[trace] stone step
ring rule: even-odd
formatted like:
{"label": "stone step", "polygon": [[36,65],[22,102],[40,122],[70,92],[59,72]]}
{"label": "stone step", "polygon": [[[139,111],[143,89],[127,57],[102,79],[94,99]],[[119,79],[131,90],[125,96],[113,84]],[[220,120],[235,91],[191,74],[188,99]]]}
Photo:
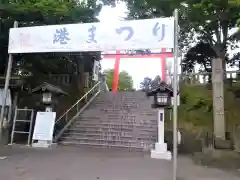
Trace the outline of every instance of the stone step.
{"label": "stone step", "polygon": [[70,128],[71,129],[83,129],[85,128],[89,130],[90,129],[98,129],[102,131],[120,131],[118,132],[125,131],[130,131],[130,130],[134,131],[139,130],[146,131],[150,131],[150,132],[154,130],[155,132],[157,129],[157,125],[137,124],[124,124],[120,125],[116,124],[116,125],[111,124],[107,124],[101,123],[103,124],[97,123],[81,123],[77,124],[73,124]]}
{"label": "stone step", "polygon": [[141,103],[143,101],[149,102],[153,99],[141,98],[136,98],[136,97],[131,99],[117,98],[111,98],[103,99],[105,98],[100,99],[96,99],[93,101],[97,103],[108,104],[106,103],[113,104],[120,104],[120,102],[123,102],[125,104],[130,103],[134,104],[135,103]]}
{"label": "stone step", "polygon": [[72,127],[74,128],[70,128],[66,133],[84,133],[86,134],[91,133],[100,134],[117,135],[127,135],[132,136],[133,132],[135,135],[136,133],[140,136],[144,136],[155,137],[157,134],[157,129],[151,129],[151,131],[143,129],[139,129],[141,130],[138,132],[134,131],[134,129],[131,129],[131,131],[110,131],[113,129],[109,128],[104,128],[106,129],[100,128],[94,128],[90,129],[82,127],[80,128]]}
{"label": "stone step", "polygon": [[117,97],[121,96],[127,97],[130,96],[134,95],[132,96],[142,95],[140,96],[145,95],[145,92],[137,91],[134,92],[119,92],[115,93],[109,92],[105,92],[101,93],[99,97],[107,97],[105,96],[110,97],[112,96],[113,97],[119,96]]}
{"label": "stone step", "polygon": [[143,98],[143,100],[133,101],[134,100],[128,101],[121,100],[101,101],[103,102],[99,101],[94,101],[93,107],[95,105],[110,107],[110,106],[117,107],[146,107],[154,102],[152,101],[144,100]]}
{"label": "stone step", "polygon": [[149,98],[143,95],[137,95],[139,96],[134,95],[136,96],[116,96],[108,97],[110,96],[106,97],[108,96],[103,97],[105,96],[100,96],[95,99],[95,101],[104,102],[104,100],[108,101],[115,102],[115,100],[125,101],[129,101],[136,102],[134,101],[144,100],[149,101],[153,99],[153,97],[149,97]]}
{"label": "stone step", "polygon": [[119,115],[109,114],[102,114],[97,116],[101,116],[97,118],[94,118],[96,119],[90,117],[90,118],[85,114],[84,116],[80,116],[76,119],[79,119],[79,121],[84,120],[90,120],[95,121],[100,120],[104,121],[112,118],[119,119],[123,118],[126,119],[135,119],[139,121],[139,120],[146,121],[157,122],[157,118],[156,116],[148,115],[140,115],[124,114],[120,115],[119,113]]}
{"label": "stone step", "polygon": [[74,142],[73,141],[81,143],[92,143],[107,144],[111,145],[111,144],[115,145],[113,144],[120,144],[128,146],[134,145],[138,145],[140,143],[137,141],[135,141],[131,139],[124,140],[114,139],[106,139],[99,137],[100,138],[88,137],[72,137],[74,138],[67,136],[69,137],[62,137],[61,140],[64,141],[70,141]]}
{"label": "stone step", "polygon": [[147,133],[154,134],[157,132],[157,128],[146,127],[142,128],[138,128],[124,127],[111,127],[111,128],[104,126],[84,125],[86,126],[79,126],[75,127],[75,126],[69,128],[69,131],[76,132],[89,132],[87,131],[96,132],[117,132],[125,132],[139,133],[143,132]]}
{"label": "stone step", "polygon": [[150,108],[153,102],[153,98],[147,98],[144,92],[121,92],[117,93],[107,92],[105,93],[101,93],[92,103],[76,120],[69,128],[60,139],[60,143],[66,145],[104,147],[134,149],[151,149],[156,141],[157,137],[157,110]]}
{"label": "stone step", "polygon": [[126,103],[124,104],[129,103],[137,103],[143,101],[150,101],[152,100],[143,97],[143,98],[134,97],[134,98],[129,99],[119,98],[104,98],[96,99],[93,101],[97,103],[108,104],[106,103],[113,104],[119,104],[121,102]]}
{"label": "stone step", "polygon": [[90,133],[92,134],[88,133],[90,134],[78,133],[79,134],[73,133],[75,134],[69,133],[71,134],[66,134],[66,136],[61,137],[64,139],[77,139],[75,140],[82,139],[93,139],[97,140],[100,139],[107,140],[111,140],[116,141],[114,140],[124,141],[128,141],[133,140],[132,136],[125,136],[109,135],[111,136],[107,135],[105,135]]}
{"label": "stone step", "polygon": [[70,142],[73,144],[87,144],[91,145],[92,144],[96,144],[104,146],[120,147],[135,148],[137,147],[147,149],[152,149],[153,147],[153,143],[151,142],[145,143],[147,142],[142,142],[131,140],[115,140],[99,138],[100,139],[88,138],[73,138],[67,137],[69,138],[64,137],[66,138],[61,138],[60,142],[62,143],[66,143]]}
{"label": "stone step", "polygon": [[104,104],[136,104],[146,102],[152,103],[153,101],[153,99],[147,99],[146,97],[140,98],[136,97],[138,98],[127,99],[121,98],[117,98],[103,99],[105,98],[101,99],[95,99],[94,102]]}
{"label": "stone step", "polygon": [[130,139],[138,141],[152,142],[156,142],[157,141],[157,137],[156,134],[150,133],[143,133],[125,132],[110,132],[92,131],[72,131],[70,130],[66,132],[62,137],[70,137],[72,138],[77,137],[84,138],[82,137],[93,138],[113,139],[126,140],[130,140]]}
{"label": "stone step", "polygon": [[128,120],[121,122],[114,122],[108,119],[104,120],[94,120],[82,119],[75,122],[74,121],[74,125],[78,126],[83,125],[98,125],[112,127],[127,126],[136,127],[140,126],[151,127],[155,127],[157,126],[157,122],[156,121],[146,120],[142,120],[138,122]]}
{"label": "stone step", "polygon": [[80,138],[83,139],[96,139],[113,140],[117,140],[124,141],[135,140],[139,142],[143,141],[148,143],[151,144],[157,141],[157,140],[156,136],[147,136],[139,135],[139,137],[134,137],[130,135],[112,134],[100,133],[102,134],[94,133],[83,133],[81,132],[77,133],[73,133],[69,132],[71,133],[66,133],[65,136],[61,137],[64,139],[76,139],[76,140]]}
{"label": "stone step", "polygon": [[79,123],[80,124],[74,124],[71,129],[77,129],[79,128],[84,129],[84,128],[88,129],[92,128],[93,129],[98,129],[107,130],[122,131],[127,130],[125,131],[134,130],[146,130],[157,129],[157,127],[156,125],[142,124],[120,124],[108,123],[104,123],[100,124],[99,122],[98,124],[92,123],[94,124],[87,123],[83,124]]}
{"label": "stone step", "polygon": [[88,118],[86,119],[91,121],[92,120],[101,120],[101,116],[97,115],[99,116],[96,116],[92,115],[94,116],[90,115],[85,116],[87,117],[80,115],[77,119],[83,120],[81,119]]}
{"label": "stone step", "polygon": [[111,149],[113,148],[117,150],[124,150],[122,149],[126,150],[127,149],[129,151],[138,151],[136,152],[143,151],[149,151],[149,149],[145,149],[142,147],[136,146],[138,147],[133,147],[133,146],[131,147],[123,145],[116,144],[112,145],[103,144],[95,143],[82,143],[71,141],[60,141],[59,143],[60,145],[69,146],[76,146],[90,148],[88,147],[93,148],[93,147],[96,148],[111,148]]}
{"label": "stone step", "polygon": [[140,97],[142,98],[136,97],[135,97],[131,99],[119,98],[109,98],[103,99],[105,98],[100,99],[96,99],[93,101],[97,103],[108,104],[106,103],[113,104],[119,104],[121,102],[124,104],[130,103],[133,104],[142,103],[142,101],[150,102],[154,102],[153,101],[152,97],[151,99],[147,99],[146,97]]}
{"label": "stone step", "polygon": [[137,111],[136,110],[136,109],[152,111],[156,111],[155,109],[151,109],[151,105],[153,104],[152,102],[150,103],[145,102],[139,103],[136,105],[129,104],[125,104],[121,103],[117,105],[115,104],[99,104],[92,102],[95,103],[90,105],[92,109],[96,109],[98,108],[102,109],[105,108],[118,109],[122,108],[120,109],[129,109]]}
{"label": "stone step", "polygon": [[137,103],[136,104],[132,104],[128,103],[129,104],[124,104],[119,102],[119,104],[113,104],[109,103],[105,104],[100,104],[96,103],[91,106],[94,107],[100,107],[107,108],[111,108],[115,109],[120,108],[128,109],[129,108],[133,109],[144,108],[142,109],[146,108],[145,109],[149,107],[150,108],[152,107],[150,106],[154,103],[153,102],[149,103],[151,102],[143,102],[145,101]]}
{"label": "stone step", "polygon": [[95,131],[91,132],[93,131],[85,132],[76,132],[68,131],[70,132],[66,132],[65,135],[68,136],[75,136],[82,137],[82,136],[86,137],[84,136],[89,137],[87,136],[91,137],[100,136],[106,137],[104,136],[118,137],[120,136],[128,138],[132,138],[132,134],[131,133],[117,132],[119,133],[113,132],[107,132]]}
{"label": "stone step", "polygon": [[145,93],[143,92],[144,93],[134,92],[132,93],[128,92],[124,93],[120,92],[115,93],[117,94],[112,93],[106,94],[101,93],[97,98],[98,99],[105,98],[103,99],[110,98],[114,99],[117,98],[125,98],[123,99],[134,98],[138,97],[141,98],[147,98]]}
{"label": "stone step", "polygon": [[89,120],[85,118],[86,119],[79,119],[74,122],[74,124],[78,125],[81,124],[96,124],[94,125],[101,124],[99,125],[103,124],[106,125],[111,124],[108,126],[114,126],[115,123],[115,126],[128,126],[126,125],[133,126],[143,126],[150,127],[148,126],[155,127],[157,126],[157,122],[155,120],[151,120],[133,119],[127,119],[121,118],[123,119],[111,118],[106,118],[99,120]]}
{"label": "stone step", "polygon": [[64,135],[69,135],[74,134],[72,135],[85,134],[96,134],[100,135],[102,134],[110,136],[123,136],[140,137],[145,137],[149,138],[153,137],[156,138],[157,133],[156,129],[153,133],[153,131],[149,132],[145,131],[141,131],[137,133],[133,131],[128,131],[130,132],[124,131],[103,131],[99,129],[68,129],[70,130],[66,131]]}
{"label": "stone step", "polygon": [[108,132],[106,131],[119,132],[123,131],[128,132],[132,132],[133,130],[133,128],[129,127],[128,128],[126,127],[118,128],[120,127],[116,128],[111,128],[104,126],[89,125],[86,125],[82,126],[74,126],[69,129],[71,131],[79,132],[84,131],[103,131]]}
{"label": "stone step", "polygon": [[97,103],[96,104],[121,104],[121,103],[124,104],[136,104],[145,102],[152,103],[153,101],[153,99],[141,98],[123,99],[125,98],[110,98],[108,99],[103,99],[95,100],[93,101]]}
{"label": "stone step", "polygon": [[[115,111],[108,112],[110,111],[104,111],[104,112],[100,110],[98,111],[87,111],[79,117],[91,117],[95,114],[96,115],[95,119],[99,119],[103,117],[103,116],[107,117],[105,116],[110,117],[108,116],[117,117],[125,116],[132,117],[138,117],[142,119],[145,118],[152,117],[156,119],[157,121],[157,113],[155,112],[124,112],[119,110],[114,112]],[[94,118],[90,118],[93,119],[94,119]]]}
{"label": "stone step", "polygon": [[99,105],[93,104],[91,105],[91,109],[87,109],[90,110],[113,110],[111,111],[120,110],[134,112],[157,112],[156,109],[151,109],[152,103],[147,104],[145,103],[143,104],[139,104],[139,106],[123,105],[122,104],[118,106],[111,104],[103,105]]}
{"label": "stone step", "polygon": [[[68,136],[72,135],[73,136],[107,136],[118,137],[122,136],[127,138],[128,137],[134,137],[132,136],[137,134],[136,133],[132,132],[123,132],[125,131],[117,132],[111,132],[107,131],[109,132],[103,131],[72,131],[70,130],[64,133],[66,134],[64,135]],[[157,137],[157,133],[158,132],[154,133],[141,132],[136,135],[138,135],[138,137],[147,139],[151,138],[149,139],[156,139]]]}

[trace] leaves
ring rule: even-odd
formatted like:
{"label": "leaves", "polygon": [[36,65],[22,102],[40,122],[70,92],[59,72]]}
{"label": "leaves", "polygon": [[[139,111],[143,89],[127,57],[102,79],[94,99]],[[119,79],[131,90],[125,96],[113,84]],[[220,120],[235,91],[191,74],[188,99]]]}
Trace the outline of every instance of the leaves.
{"label": "leaves", "polygon": [[[13,22],[17,19],[20,27],[27,26],[62,24],[72,23],[91,22],[97,22],[96,16],[102,7],[93,0],[87,0],[83,2],[79,2],[74,0],[15,0],[1,2],[4,3],[0,8],[0,51],[1,55],[0,62],[0,73],[4,75],[7,60],[8,58],[8,38],[9,28],[13,27]],[[13,73],[24,77],[31,75],[36,83],[36,79],[42,79],[46,78],[46,75],[50,73],[57,74],[71,74],[76,73],[77,69],[76,68],[77,62],[82,60],[81,59],[78,52],[77,54],[71,53],[43,53],[39,54],[22,54],[14,55]],[[86,67],[91,68],[91,61],[87,60],[85,63]],[[97,55],[95,52],[90,55],[92,57]]]}
{"label": "leaves", "polygon": [[233,38],[229,36],[229,30],[235,26],[239,18],[240,7],[240,3],[232,1],[230,2],[227,0],[187,0],[183,1],[177,0],[137,0],[139,1],[131,0],[126,0],[127,6],[129,11],[128,18],[131,19],[154,18],[157,17],[167,17],[172,16],[173,10],[178,7],[179,11],[179,23],[181,32],[180,33],[180,45],[181,49],[186,48],[191,48],[192,44],[197,42],[202,41],[206,42],[211,45],[213,50],[217,53],[217,56],[225,57],[227,45],[233,43]]}
{"label": "leaves", "polygon": [[211,60],[216,57],[216,53],[215,52],[208,43],[200,42],[193,47],[189,49],[189,50],[184,57],[183,62],[182,60],[183,71],[186,72],[194,72],[194,67],[195,69],[196,64],[201,65],[202,68],[203,66],[203,70],[207,72],[211,72]]}
{"label": "leaves", "polygon": [[150,77],[145,77],[141,83],[140,84],[140,88],[144,91],[148,91],[149,87],[150,88],[152,80]]}
{"label": "leaves", "polygon": [[[125,71],[121,71],[119,74],[118,90],[121,91],[129,90],[133,90],[133,81],[132,77],[128,74],[129,73]],[[107,80],[107,84],[109,88],[112,88],[112,83],[113,79],[114,69],[109,69],[104,71],[104,74],[106,74]]]}

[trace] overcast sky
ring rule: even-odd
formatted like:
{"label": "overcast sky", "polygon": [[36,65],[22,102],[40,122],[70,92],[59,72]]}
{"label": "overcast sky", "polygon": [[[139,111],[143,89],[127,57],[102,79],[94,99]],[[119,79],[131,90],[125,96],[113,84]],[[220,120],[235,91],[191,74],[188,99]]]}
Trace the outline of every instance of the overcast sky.
{"label": "overcast sky", "polygon": [[[160,59],[151,59],[144,58],[140,59],[121,59],[120,66],[120,71],[124,70],[128,72],[133,78],[134,82],[134,88],[139,88],[139,85],[143,78],[147,76],[151,78],[153,78],[157,75],[161,75],[161,66]],[[112,8],[108,6],[104,6],[101,11],[99,16],[99,20],[102,22],[106,22],[110,23],[115,21],[122,20],[126,17],[126,13],[127,11],[126,7],[124,3],[119,3],[116,8]],[[102,59],[101,63],[103,70],[108,69],[114,68],[114,63],[115,63],[114,59]],[[173,62],[173,58],[168,58],[168,62]],[[228,67],[228,70],[237,70],[236,68],[232,68]],[[236,31],[235,27],[234,29],[230,31],[230,34]],[[239,51],[239,49],[238,49],[234,51],[235,52]],[[228,52],[232,55],[233,52]],[[181,68],[179,66],[179,73]]]}
{"label": "overcast sky", "polygon": [[[134,88],[139,88],[139,85],[142,80],[147,76],[153,78],[157,75],[161,75],[161,60],[156,58],[152,59],[153,58],[149,59],[145,58],[137,59],[133,58],[135,59],[121,59],[120,66],[120,71],[124,70],[128,72],[133,78],[134,82]],[[126,6],[122,3],[123,4],[118,4],[116,8],[107,7],[103,7],[103,8],[99,16],[100,21],[102,22],[106,22],[110,23],[115,21],[122,20],[125,16],[126,18]],[[114,59],[102,59],[101,63],[103,70],[105,69],[109,69],[114,68],[114,63],[115,63]]]}

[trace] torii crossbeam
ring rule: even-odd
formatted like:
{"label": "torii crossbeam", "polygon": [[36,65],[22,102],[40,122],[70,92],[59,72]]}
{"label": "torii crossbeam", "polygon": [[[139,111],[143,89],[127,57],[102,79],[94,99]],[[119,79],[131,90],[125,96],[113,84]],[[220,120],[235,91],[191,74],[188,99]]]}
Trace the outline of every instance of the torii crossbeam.
{"label": "torii crossbeam", "polygon": [[135,55],[127,54],[125,51],[123,52],[119,50],[117,51],[113,54],[104,54],[103,57],[105,59],[115,59],[115,63],[114,70],[112,86],[112,92],[116,92],[118,88],[119,74],[120,59],[123,58],[136,58],[134,59],[141,58],[159,58],[161,62],[161,73],[160,75],[163,80],[165,79],[165,66],[166,58],[174,57],[173,50],[174,49],[170,49],[162,48],[158,53],[140,54],[133,54]]}

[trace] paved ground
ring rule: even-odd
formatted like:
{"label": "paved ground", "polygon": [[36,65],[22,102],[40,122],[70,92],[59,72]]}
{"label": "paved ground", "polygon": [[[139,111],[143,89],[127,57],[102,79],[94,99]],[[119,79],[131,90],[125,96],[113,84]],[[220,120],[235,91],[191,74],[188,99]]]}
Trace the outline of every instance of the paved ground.
{"label": "paved ground", "polygon": [[[90,149],[62,147],[44,150],[40,149],[21,148],[0,148],[0,155],[8,155],[8,158],[4,160],[0,160],[0,179],[3,180],[94,180],[98,179],[103,180],[172,180],[171,171],[172,165],[171,161],[157,160],[150,159],[145,153],[145,155],[138,153],[125,152],[108,149]],[[186,157],[179,157],[179,161],[178,176],[180,180],[240,180],[240,178],[232,174],[215,169],[206,168],[194,165],[190,159]]]}

